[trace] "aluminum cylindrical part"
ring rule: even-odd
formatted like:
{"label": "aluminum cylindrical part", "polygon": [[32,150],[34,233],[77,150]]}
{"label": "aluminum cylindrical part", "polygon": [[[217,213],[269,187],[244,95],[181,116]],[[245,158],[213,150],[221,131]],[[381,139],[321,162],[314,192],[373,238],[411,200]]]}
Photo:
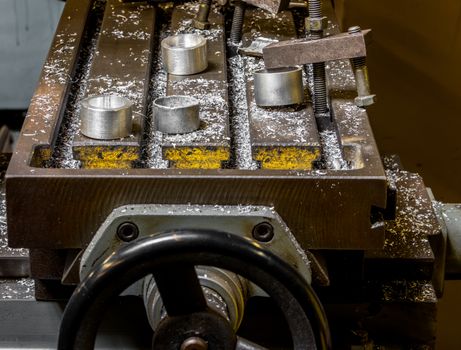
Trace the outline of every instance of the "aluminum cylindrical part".
{"label": "aluminum cylindrical part", "polygon": [[81,133],[89,138],[105,140],[115,139],[127,137],[131,134],[132,128],[133,103],[129,99],[116,95],[100,95],[86,98],[81,103],[81,110],[80,114],[81,122]]}
{"label": "aluminum cylindrical part", "polygon": [[180,75],[190,75],[199,73],[207,69],[208,65],[207,52],[207,40],[203,36],[196,34],[177,34],[179,35],[170,36],[162,40],[161,46],[163,63],[164,67],[169,74]]}
{"label": "aluminum cylindrical part", "polygon": [[159,131],[169,134],[181,134],[195,131],[200,127],[199,106],[199,101],[196,99],[188,96],[172,95],[173,96],[162,97],[155,100],[153,105],[154,109],[154,116],[156,128]]}
{"label": "aluminum cylindrical part", "polygon": [[254,93],[257,106],[263,106],[267,107],[272,106],[283,106],[302,103],[304,99],[304,95],[302,79],[302,70],[298,67],[283,67],[285,68],[269,69],[265,69],[254,72]]}

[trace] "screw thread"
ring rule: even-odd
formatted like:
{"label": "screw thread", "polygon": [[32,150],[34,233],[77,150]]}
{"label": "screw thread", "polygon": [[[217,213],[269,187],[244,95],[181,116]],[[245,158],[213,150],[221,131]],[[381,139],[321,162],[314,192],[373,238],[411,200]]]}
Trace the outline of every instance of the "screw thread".
{"label": "screw thread", "polygon": [[358,58],[353,58],[351,61],[353,65],[353,68],[356,69],[364,68],[366,65],[366,57],[356,57]]}
{"label": "screw thread", "polygon": [[237,44],[241,41],[244,18],[245,12],[245,4],[241,1],[239,1],[235,3],[235,5],[234,10],[230,35],[230,39],[232,43]]}
{"label": "screw thread", "polygon": [[322,17],[322,8],[321,1],[317,0],[309,0],[308,5],[309,16],[312,18],[318,18]]}
{"label": "screw thread", "polygon": [[327,113],[329,109],[328,110],[327,95],[327,91],[325,71],[325,65],[324,61],[319,63],[313,63],[314,89],[314,105],[315,113],[318,114]]}
{"label": "screw thread", "polygon": [[[354,69],[360,69],[366,67],[366,57],[359,57],[355,58],[352,58],[351,61],[352,64]],[[348,29],[348,33],[351,34],[357,34],[362,32],[360,31],[362,31],[360,26],[354,26],[349,28]]]}
{"label": "screw thread", "polygon": [[[319,63],[314,63],[313,66],[313,96],[314,108],[315,114],[323,114],[328,113],[327,87],[326,85],[325,62],[321,62]],[[308,0],[308,9],[310,18],[322,18],[322,2],[319,0]],[[323,36],[323,31],[311,31],[307,34],[310,39],[321,39]]]}

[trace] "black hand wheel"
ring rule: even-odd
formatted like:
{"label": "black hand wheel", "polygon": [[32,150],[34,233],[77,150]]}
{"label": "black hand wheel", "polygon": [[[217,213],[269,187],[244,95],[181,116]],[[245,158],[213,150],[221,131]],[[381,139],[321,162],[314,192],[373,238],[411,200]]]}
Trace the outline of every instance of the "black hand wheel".
{"label": "black hand wheel", "polygon": [[153,274],[168,316],[160,323],[154,334],[153,345],[154,350],[206,349],[210,350],[265,349],[262,347],[237,337],[226,320],[208,308],[195,271],[195,265],[214,266],[231,271],[253,282],[269,294],[284,314],[290,330],[294,349],[298,350],[315,349],[331,349],[331,341],[327,320],[322,306],[311,286],[292,268],[288,264],[253,241],[223,232],[184,230],[145,237],[124,246],[109,256],[104,262],[93,269],[77,288],[67,304],[61,324],[58,345],[58,350],[93,350],[99,324],[106,308],[114,299],[130,285],[147,275]]}

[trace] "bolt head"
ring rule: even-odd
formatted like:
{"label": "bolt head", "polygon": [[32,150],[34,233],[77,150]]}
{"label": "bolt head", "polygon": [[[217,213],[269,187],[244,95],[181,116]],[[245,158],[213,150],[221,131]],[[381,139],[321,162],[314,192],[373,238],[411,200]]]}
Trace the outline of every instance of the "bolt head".
{"label": "bolt head", "polygon": [[139,234],[139,230],[137,226],[134,223],[130,222],[125,222],[121,224],[120,224],[117,229],[117,235],[119,239],[125,242],[130,242],[138,238]]}
{"label": "bolt head", "polygon": [[254,226],[252,233],[253,237],[254,238],[259,241],[265,243],[269,242],[273,239],[274,235],[274,229],[272,225],[270,223],[266,222],[262,222]]}
{"label": "bolt head", "polygon": [[203,22],[196,19],[195,18],[192,22],[193,27],[197,29],[204,30],[209,29],[210,27],[210,23],[208,22]]}
{"label": "bolt head", "polygon": [[374,104],[375,102],[376,104],[376,95],[368,95],[366,96],[359,96],[355,98],[355,103],[358,107],[362,107],[363,108]]}

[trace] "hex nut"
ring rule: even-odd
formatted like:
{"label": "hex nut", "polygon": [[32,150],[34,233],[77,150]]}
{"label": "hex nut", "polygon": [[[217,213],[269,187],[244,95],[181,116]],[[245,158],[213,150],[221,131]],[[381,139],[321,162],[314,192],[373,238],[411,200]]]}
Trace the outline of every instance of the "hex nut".
{"label": "hex nut", "polygon": [[376,104],[376,95],[368,95],[366,96],[360,96],[356,97],[354,101],[357,106],[360,107],[366,107],[374,104],[375,102]]}
{"label": "hex nut", "polygon": [[307,17],[305,21],[305,26],[307,31],[322,31],[328,28],[328,19],[325,15],[324,17],[316,18]]}

